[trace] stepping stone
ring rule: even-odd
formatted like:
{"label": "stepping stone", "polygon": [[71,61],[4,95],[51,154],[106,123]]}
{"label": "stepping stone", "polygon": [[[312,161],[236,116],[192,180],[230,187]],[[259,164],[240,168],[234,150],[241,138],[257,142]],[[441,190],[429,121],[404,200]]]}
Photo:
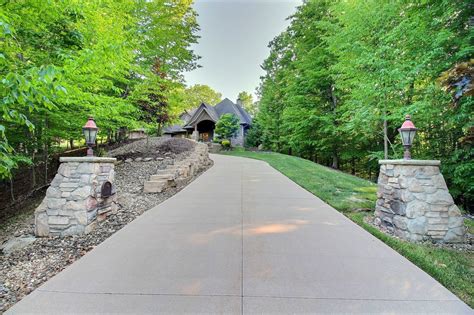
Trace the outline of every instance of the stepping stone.
{"label": "stepping stone", "polygon": [[157,170],[157,174],[155,175],[167,175],[169,174],[175,177],[176,177],[176,174],[178,170],[176,169],[171,169],[167,168],[169,169]]}
{"label": "stepping stone", "polygon": [[160,193],[166,188],[167,184],[167,180],[161,180],[159,181],[149,181],[145,182],[144,187],[144,193]]}
{"label": "stepping stone", "polygon": [[174,180],[175,176],[174,174],[159,174],[155,175],[151,175],[150,180],[151,181],[168,180]]}

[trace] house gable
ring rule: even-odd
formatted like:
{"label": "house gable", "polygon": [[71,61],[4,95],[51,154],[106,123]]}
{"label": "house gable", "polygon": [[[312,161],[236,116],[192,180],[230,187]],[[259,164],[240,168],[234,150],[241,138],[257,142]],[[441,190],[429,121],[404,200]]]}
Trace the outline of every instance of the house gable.
{"label": "house gable", "polygon": [[200,106],[193,114],[186,124],[185,128],[190,128],[194,126],[195,124],[201,122],[199,121],[208,120],[215,122],[213,123],[217,122],[219,116],[217,114],[214,109],[210,106],[204,103],[203,102]]}

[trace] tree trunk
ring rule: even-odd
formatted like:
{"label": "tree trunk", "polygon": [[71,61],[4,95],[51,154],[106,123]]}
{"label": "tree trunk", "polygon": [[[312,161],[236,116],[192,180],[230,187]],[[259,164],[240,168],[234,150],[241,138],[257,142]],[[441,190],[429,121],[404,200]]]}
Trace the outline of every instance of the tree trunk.
{"label": "tree trunk", "polygon": [[14,190],[13,177],[10,177],[10,192],[12,201],[15,201]]}
{"label": "tree trunk", "polygon": [[[337,99],[334,92],[335,88],[334,85],[330,85],[330,96],[332,103],[333,124],[334,124],[335,134],[337,137],[337,126],[336,115],[337,103]],[[336,139],[333,139],[333,148],[332,165],[331,167],[335,169],[339,169],[339,160]]]}
{"label": "tree trunk", "polygon": [[162,128],[162,124],[160,123],[158,123],[157,128],[157,136],[160,136],[161,134]]}
{"label": "tree trunk", "polygon": [[[48,164],[49,154],[49,138],[48,140],[45,136],[46,139],[44,139],[44,154],[45,172],[45,185],[47,185],[49,181],[48,178]],[[45,125],[46,131],[49,127],[49,125],[47,117],[45,119]]]}
{"label": "tree trunk", "polygon": [[45,170],[44,168],[45,174],[45,179],[44,183],[47,185],[49,181],[48,178],[48,161],[49,157],[48,152],[49,148],[48,144],[45,144],[44,147],[44,158]]}
{"label": "tree trunk", "polygon": [[74,149],[74,139],[70,138],[72,139],[69,139],[70,148],[71,150]]}
{"label": "tree trunk", "polygon": [[332,163],[331,167],[335,169],[338,169],[339,167],[339,158],[337,152],[337,150],[334,150],[332,158]]}
{"label": "tree trunk", "polygon": [[388,133],[387,128],[388,130],[387,119],[386,117],[387,113],[385,109],[384,108],[383,126],[384,140],[384,159],[388,159]]}
{"label": "tree trunk", "polygon": [[352,157],[351,162],[351,174],[354,175],[356,174],[355,165],[355,159],[356,158]]}
{"label": "tree trunk", "polygon": [[33,190],[36,186],[36,177],[35,160],[35,150],[33,150],[32,157],[32,164],[31,168],[32,172],[32,182],[31,187]]}

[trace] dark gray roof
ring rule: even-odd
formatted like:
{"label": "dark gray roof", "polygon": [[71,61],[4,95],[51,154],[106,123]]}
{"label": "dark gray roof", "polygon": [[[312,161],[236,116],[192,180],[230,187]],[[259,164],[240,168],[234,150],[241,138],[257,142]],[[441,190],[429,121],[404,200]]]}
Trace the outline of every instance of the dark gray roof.
{"label": "dark gray roof", "polygon": [[219,120],[220,115],[218,115],[218,114],[214,107],[208,104],[202,103],[206,108],[206,109],[211,117],[212,118],[216,121]]}
{"label": "dark gray roof", "polygon": [[244,118],[244,122],[250,125],[252,123],[252,119],[250,115],[243,107],[238,104],[236,104],[236,106],[239,110]]}
{"label": "dark gray roof", "polygon": [[226,98],[224,100],[219,103],[214,107],[219,116],[219,117],[225,114],[229,113],[235,115],[239,120],[241,124],[251,124],[251,119],[247,112],[239,105],[234,103],[230,100],[230,99]]}
{"label": "dark gray roof", "polygon": [[193,113],[189,112],[186,111],[182,113],[179,117],[181,121],[185,122],[189,120],[192,116],[192,114]]}
{"label": "dark gray roof", "polygon": [[186,132],[186,130],[182,128],[182,125],[171,125],[173,126],[168,126],[163,129],[163,133],[166,134],[170,134],[182,132]]}

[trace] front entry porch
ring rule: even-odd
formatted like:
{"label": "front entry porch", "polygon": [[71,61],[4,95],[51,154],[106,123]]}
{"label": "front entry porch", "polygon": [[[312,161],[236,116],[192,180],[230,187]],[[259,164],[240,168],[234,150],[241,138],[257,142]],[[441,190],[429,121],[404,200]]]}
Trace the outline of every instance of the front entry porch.
{"label": "front entry porch", "polygon": [[193,138],[201,142],[212,142],[214,135],[215,123],[212,121],[208,120],[204,120],[197,123],[194,127]]}

